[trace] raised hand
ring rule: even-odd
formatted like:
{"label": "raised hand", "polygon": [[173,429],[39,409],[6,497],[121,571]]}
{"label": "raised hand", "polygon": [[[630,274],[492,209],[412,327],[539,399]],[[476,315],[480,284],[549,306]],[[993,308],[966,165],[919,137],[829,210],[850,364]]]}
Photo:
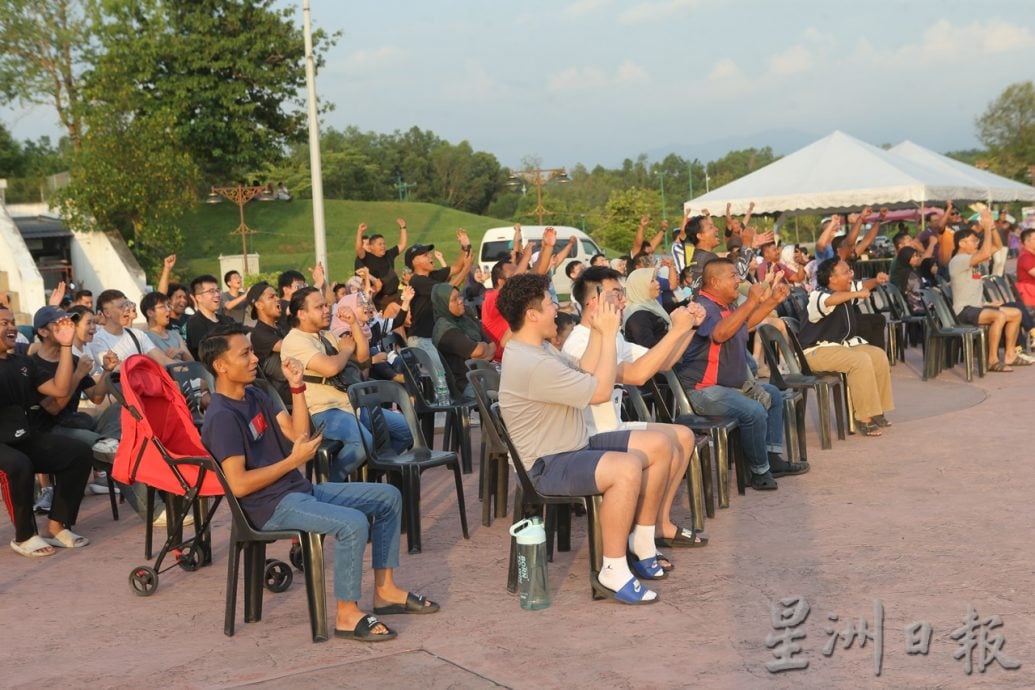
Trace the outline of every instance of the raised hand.
{"label": "raised hand", "polygon": [[59,319],[50,326],[50,329],[55,338],[62,347],[68,347],[72,345],[75,331],[75,325],[69,317],[66,316]]}
{"label": "raised hand", "polygon": [[602,299],[598,301],[594,325],[604,338],[614,338],[618,332],[621,325],[621,320],[619,311],[617,307],[606,300]]}
{"label": "raised hand", "polygon": [[49,305],[54,306],[59,306],[64,298],[67,287],[65,281],[60,281],[52,292],[49,301]]}
{"label": "raised hand", "polygon": [[875,277],[878,284],[883,285],[887,284],[889,281],[889,275],[884,272],[879,272]]}
{"label": "raised hand", "polygon": [[163,268],[168,271],[171,271],[174,266],[175,266],[177,258],[175,254],[167,255],[163,260]]}
{"label": "raised hand", "polygon": [[284,357],[281,361],[281,368],[285,379],[290,387],[296,388],[301,386],[303,381],[304,369],[301,363],[298,359],[291,357]]}
{"label": "raised hand", "polygon": [[759,282],[757,283],[753,283],[749,288],[747,297],[748,301],[752,301],[757,304],[764,301],[769,290],[768,284],[764,282]]}
{"label": "raised hand", "polygon": [[366,234],[368,227],[367,223],[363,222],[359,224],[357,229],[360,234]]}
{"label": "raised hand", "polygon": [[408,304],[412,300],[415,295],[414,289],[410,286],[406,286],[402,291],[401,296],[401,300],[404,304]]}
{"label": "raised hand", "polygon": [[687,331],[694,327],[694,317],[686,307],[680,307],[670,312],[670,317],[672,324],[672,328],[678,331]]}
{"label": "raised hand", "polygon": [[471,244],[466,230],[460,227],[457,231],[456,235],[459,242],[462,247],[467,247]]}
{"label": "raised hand", "polygon": [[879,212],[879,223],[885,223],[887,217],[889,213],[889,209],[885,208],[881,208]]}
{"label": "raised hand", "polygon": [[325,271],[322,262],[317,262],[315,266],[308,269],[311,274],[314,286],[319,287],[323,285],[325,280]]}
{"label": "raised hand", "polygon": [[398,218],[397,217],[396,222],[399,227],[401,231],[406,229],[406,221],[402,218]]}
{"label": "raised hand", "polygon": [[544,231],[542,241],[543,246],[555,246],[556,242],[556,230],[552,227],[547,227]]}
{"label": "raised hand", "polygon": [[92,358],[88,355],[80,357],[77,364],[75,374],[80,377],[85,376],[93,370],[94,362]]}
{"label": "raised hand", "polygon": [[102,360],[102,367],[105,371],[109,372],[113,371],[119,365],[119,359],[116,353],[111,350],[104,353]]}
{"label": "raised hand", "polygon": [[352,309],[346,306],[342,305],[337,310],[336,314],[338,319],[350,326],[354,325],[356,321],[355,313]]}
{"label": "raised hand", "polygon": [[771,299],[778,303],[782,302],[790,295],[790,287],[785,283],[779,283],[774,286]]}
{"label": "raised hand", "polygon": [[691,302],[686,307],[687,310],[693,318],[693,327],[698,327],[703,323],[707,315],[705,308],[697,302]]}
{"label": "raised hand", "polygon": [[438,250],[433,251],[433,255],[440,263],[445,264],[445,258],[442,252]]}
{"label": "raised hand", "polygon": [[645,228],[649,224],[651,219],[649,215],[642,215],[640,221],[640,226],[641,228]]}
{"label": "raised hand", "polygon": [[752,247],[757,249],[757,248],[774,241],[774,233],[770,231],[759,233],[755,233],[752,240]]}

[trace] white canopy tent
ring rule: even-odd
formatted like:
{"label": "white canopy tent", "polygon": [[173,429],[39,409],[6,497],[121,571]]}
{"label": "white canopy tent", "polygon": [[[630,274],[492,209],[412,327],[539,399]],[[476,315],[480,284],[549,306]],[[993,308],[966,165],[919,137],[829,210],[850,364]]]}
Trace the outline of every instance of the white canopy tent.
{"label": "white canopy tent", "polygon": [[987,189],[959,171],[933,168],[901,157],[861,141],[842,132],[835,132],[748,175],[685,203],[683,211],[708,209],[713,215],[722,215],[728,202],[733,214],[745,214],[750,202],[755,202],[754,213],[797,215],[834,213],[860,209],[865,206],[896,208],[920,206],[931,200],[985,201]]}
{"label": "white canopy tent", "polygon": [[1035,188],[1013,180],[978,168],[933,151],[907,140],[892,148],[890,152],[904,159],[935,169],[954,172],[964,175],[973,180],[975,184],[985,187],[986,195],[984,201],[995,202],[1035,201]]}

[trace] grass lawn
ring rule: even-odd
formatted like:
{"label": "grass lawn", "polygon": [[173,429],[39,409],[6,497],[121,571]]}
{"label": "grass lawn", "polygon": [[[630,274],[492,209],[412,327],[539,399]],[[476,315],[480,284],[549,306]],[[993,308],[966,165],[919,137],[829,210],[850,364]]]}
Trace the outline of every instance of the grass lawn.
{"label": "grass lawn", "polygon": [[[370,233],[383,233],[390,246],[398,241],[396,218],[402,217],[408,222],[408,243],[432,243],[445,254],[447,261],[454,261],[459,251],[455,236],[456,228],[465,227],[477,249],[484,231],[490,227],[509,226],[512,222],[468,213],[428,203],[325,200],[326,241],[331,282],[343,280],[353,273],[355,231],[359,223],[366,222]],[[311,200],[296,200],[289,202],[252,202],[245,206],[245,222],[256,232],[248,237],[248,253],[259,252],[262,273],[267,273],[292,268],[304,270],[314,263],[314,240]],[[204,273],[218,274],[220,254],[241,254],[241,237],[230,234],[239,224],[238,208],[233,203],[199,204],[181,220],[185,242],[179,255],[175,272],[183,280]]]}

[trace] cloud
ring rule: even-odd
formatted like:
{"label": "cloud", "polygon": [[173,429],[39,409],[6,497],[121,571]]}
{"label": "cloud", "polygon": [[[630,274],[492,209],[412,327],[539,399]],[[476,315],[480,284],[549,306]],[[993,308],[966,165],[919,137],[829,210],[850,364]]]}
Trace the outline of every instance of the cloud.
{"label": "cloud", "polygon": [[795,45],[780,53],[769,57],[769,71],[772,75],[780,77],[803,73],[809,71],[812,65],[812,56],[809,50],[800,45]]}
{"label": "cloud", "polygon": [[943,18],[923,32],[920,42],[904,45],[888,53],[880,53],[866,43],[857,47],[856,56],[868,57],[881,65],[945,65],[972,62],[977,56],[1003,54],[1029,47],[1035,42],[1035,34],[1029,28],[1007,23],[997,19],[991,19],[986,22],[976,21],[966,25],[957,26]]}
{"label": "cloud", "polygon": [[468,61],[465,65],[463,73],[454,78],[448,79],[443,87],[443,93],[453,100],[467,102],[482,102],[507,100],[512,96],[511,91],[506,85],[498,81],[483,64],[473,61]]}
{"label": "cloud", "polygon": [[742,72],[736,63],[731,58],[725,58],[720,60],[715,64],[707,77],[709,81],[721,81],[742,78]]}
{"label": "cloud", "polygon": [[395,46],[390,45],[386,45],[375,49],[369,50],[360,50],[353,53],[348,57],[347,62],[349,66],[355,68],[370,69],[387,66],[400,62],[405,55],[401,49]]}
{"label": "cloud", "polygon": [[574,90],[587,90],[602,89],[621,84],[625,85],[644,82],[649,80],[649,74],[640,66],[629,60],[625,60],[612,75],[597,67],[570,67],[551,75],[548,81],[548,90],[552,92],[562,92]]}
{"label": "cloud", "polygon": [[576,0],[563,9],[562,14],[567,17],[582,17],[596,12],[604,8],[610,4],[610,0]]}
{"label": "cloud", "polygon": [[626,25],[632,25],[653,22],[670,19],[686,13],[703,4],[704,0],[660,0],[653,2],[644,2],[631,7],[619,15],[619,22]]}

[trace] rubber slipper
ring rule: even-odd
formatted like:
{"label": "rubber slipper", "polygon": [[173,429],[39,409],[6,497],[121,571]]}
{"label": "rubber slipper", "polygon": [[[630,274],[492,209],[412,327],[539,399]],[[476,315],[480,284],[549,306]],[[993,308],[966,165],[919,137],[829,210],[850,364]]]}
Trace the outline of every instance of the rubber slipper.
{"label": "rubber slipper", "polygon": [[612,590],[600,583],[597,577],[592,577],[592,587],[594,591],[605,597],[627,605],[651,605],[660,601],[660,596],[656,595],[651,599],[644,598],[652,591],[645,588],[634,576],[618,591]]}
{"label": "rubber slipper", "polygon": [[1014,371],[1010,366],[1006,366],[999,362],[997,362],[988,366],[988,371],[996,373],[1011,373]]}
{"label": "rubber slipper", "polygon": [[863,422],[856,419],[856,427],[863,436],[870,437],[879,437],[883,435],[878,424],[874,422]]}
{"label": "rubber slipper", "polygon": [[667,574],[658,562],[656,556],[652,556],[641,560],[636,560],[636,557],[631,553],[627,553],[627,560],[630,568],[636,576],[646,580],[659,580],[667,578]]}
{"label": "rubber slipper", "polygon": [[894,425],[883,415],[876,415],[872,417],[872,421],[882,428],[888,428]]}
{"label": "rubber slipper", "polygon": [[687,528],[676,525],[677,529],[676,533],[672,538],[656,537],[655,542],[656,546],[671,547],[683,547],[687,548],[702,547],[708,544],[709,538],[699,532],[694,528]]}
{"label": "rubber slipper", "polygon": [[[31,538],[19,544],[15,539],[10,542],[11,548],[20,555],[30,558],[52,556],[57,552],[52,549],[53,545],[38,535],[33,535]],[[49,552],[43,550],[51,548]]]}
{"label": "rubber slipper", "polygon": [[674,565],[662,552],[658,551],[655,556],[659,565],[666,574],[674,570]]}
{"label": "rubber slipper", "polygon": [[1031,366],[1032,362],[1025,360],[1018,356],[1015,360],[1006,363],[1006,366]]}
{"label": "rubber slipper", "polygon": [[50,538],[43,538],[47,543],[58,548],[81,548],[86,546],[91,542],[87,538],[77,534],[66,528],[62,530]]}
{"label": "rubber slipper", "polygon": [[[391,640],[397,638],[397,633],[384,624],[374,615],[367,615],[358,621],[353,631],[347,631],[335,629],[334,633],[335,637],[366,642],[381,642]],[[388,633],[376,633],[372,630],[379,624],[383,625]]]}
{"label": "rubber slipper", "polygon": [[380,607],[374,607],[374,613],[380,615],[407,614],[413,614],[422,615],[435,613],[440,610],[439,604],[408,591],[407,596],[407,600],[405,604],[396,603]]}

